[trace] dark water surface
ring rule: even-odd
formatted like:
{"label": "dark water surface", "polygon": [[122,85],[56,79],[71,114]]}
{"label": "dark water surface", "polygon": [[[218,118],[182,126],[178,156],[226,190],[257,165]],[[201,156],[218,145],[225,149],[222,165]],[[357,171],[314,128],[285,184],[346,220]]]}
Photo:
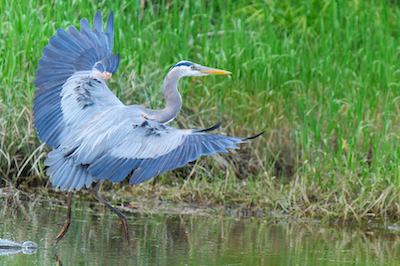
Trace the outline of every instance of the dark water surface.
{"label": "dark water surface", "polygon": [[29,203],[17,201],[12,198],[0,198],[0,238],[7,239],[18,242],[33,241],[39,245],[36,253],[30,255],[21,253],[0,256],[0,265],[56,265],[56,256],[63,265],[400,265],[400,232],[393,230],[376,228],[339,227],[325,226],[315,222],[293,221],[286,218],[247,218],[229,217],[225,215],[211,215],[207,213],[186,208],[183,214],[168,214],[168,208],[155,212],[150,208],[141,208],[132,213],[126,213],[130,225],[131,243],[129,247],[123,237],[122,226],[111,227],[118,218],[108,210],[100,208],[97,203],[83,203],[75,199],[72,215],[72,222],[69,231],[55,248],[54,239],[61,228],[53,222],[64,222],[66,215],[66,205],[62,203],[41,202]]}

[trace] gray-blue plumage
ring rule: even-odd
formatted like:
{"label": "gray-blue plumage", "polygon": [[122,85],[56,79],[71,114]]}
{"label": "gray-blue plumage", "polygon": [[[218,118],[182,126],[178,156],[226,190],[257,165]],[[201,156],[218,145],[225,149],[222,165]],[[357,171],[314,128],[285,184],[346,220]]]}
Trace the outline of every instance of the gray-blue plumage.
{"label": "gray-blue plumage", "polygon": [[229,74],[229,72],[205,67],[186,61],[181,61],[171,68],[165,79],[163,89],[167,107],[161,110],[151,110],[139,105],[126,106],[107,88],[106,81],[118,68],[120,56],[112,53],[114,32],[113,25],[113,12],[108,16],[105,33],[103,29],[100,10],[95,15],[92,30],[87,19],[81,19],[80,32],[73,26],[68,27],[68,33],[62,29],[57,29],[57,34],[50,39],[49,44],[44,47],[34,83],[36,87],[33,112],[35,119],[35,126],[41,140],[53,149],[44,163],[48,166],[47,172],[54,186],[63,190],[80,190],[83,186],[90,187],[92,183],[101,180],[119,182],[132,172],[130,184],[138,184],[166,171],[181,167],[203,155],[213,154],[217,152],[227,152],[226,148],[238,149],[235,144],[249,141],[245,139],[206,133],[217,128],[220,124],[210,128],[182,130],[173,128],[166,125],[176,117],[182,107],[182,100],[176,86],[180,78],[186,76],[202,76],[212,74]]}

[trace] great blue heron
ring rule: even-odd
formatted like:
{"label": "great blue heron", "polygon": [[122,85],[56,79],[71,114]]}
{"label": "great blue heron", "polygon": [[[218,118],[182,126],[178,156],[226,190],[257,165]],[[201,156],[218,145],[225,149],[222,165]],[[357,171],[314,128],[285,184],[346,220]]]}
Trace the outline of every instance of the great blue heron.
{"label": "great blue heron", "polygon": [[239,138],[205,133],[219,128],[220,123],[209,128],[182,130],[167,126],[178,114],[182,106],[182,100],[177,88],[177,84],[180,78],[186,76],[203,76],[213,74],[225,75],[231,72],[202,66],[188,61],[181,61],[172,67],[165,78],[163,88],[166,105],[163,110],[152,110],[139,105],[125,106],[107,87],[106,82],[118,68],[120,55],[112,53],[114,33],[113,26],[113,12],[107,18],[106,32],[103,31],[101,15],[99,10],[94,17],[93,30],[85,17],[80,23],[81,29],[80,33],[74,26],[68,26],[68,33],[60,28],[43,49],[34,83],[36,88],[33,111],[35,126],[41,141],[45,142],[52,150],[45,161],[45,165],[49,166],[46,173],[51,177],[51,183],[57,188],[68,191],[68,209],[67,218],[61,231],[56,239],[56,244],[66,233],[70,224],[71,208],[71,191],[80,189],[84,186],[91,189],[94,196],[118,215],[125,231],[125,238],[129,241],[128,223],[124,215],[114,208],[98,195],[97,188],[91,187],[92,183],[104,180],[119,182],[126,178],[131,172],[130,185],[139,184],[169,170],[181,167],[203,155],[213,154],[217,152],[227,152],[226,148],[238,148],[235,144],[245,142],[261,134],[248,138]]}

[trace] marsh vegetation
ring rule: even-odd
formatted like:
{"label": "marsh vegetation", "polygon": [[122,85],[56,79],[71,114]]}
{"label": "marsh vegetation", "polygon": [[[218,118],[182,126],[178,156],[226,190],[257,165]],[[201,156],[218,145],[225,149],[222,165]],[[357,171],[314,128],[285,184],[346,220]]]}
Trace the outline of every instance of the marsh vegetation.
{"label": "marsh vegetation", "polygon": [[98,1],[94,4],[86,1],[3,1],[0,5],[0,147],[0,186],[43,195],[47,193],[42,187],[51,188],[44,170],[43,162],[49,150],[39,141],[33,126],[32,107],[35,73],[42,50],[57,28],[73,25],[79,27],[79,20],[84,17],[91,18],[99,8],[105,17],[112,9],[115,13],[115,51],[121,53],[121,63],[118,71],[109,82],[109,87],[126,104],[140,103],[151,108],[163,108],[161,85],[170,66],[183,59],[231,71],[232,76],[185,79],[180,82],[180,91],[183,96],[184,108],[172,125],[179,128],[205,127],[222,120],[221,132],[234,136],[247,136],[266,130],[265,136],[229,154],[203,157],[194,164],[169,172],[141,185],[130,187],[127,181],[117,184],[104,184],[103,189],[114,204],[131,201],[135,198],[155,198],[161,200],[198,203],[208,205],[238,206],[245,209],[280,212],[299,217],[316,217],[326,219],[353,219],[360,222],[365,218],[400,217],[400,166],[400,122],[400,5],[390,1],[327,0],[203,1]]}

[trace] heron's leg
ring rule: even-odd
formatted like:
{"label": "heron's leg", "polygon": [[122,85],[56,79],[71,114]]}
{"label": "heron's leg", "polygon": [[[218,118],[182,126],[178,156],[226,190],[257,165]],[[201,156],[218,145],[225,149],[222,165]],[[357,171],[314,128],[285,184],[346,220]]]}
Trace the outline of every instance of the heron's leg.
{"label": "heron's leg", "polygon": [[101,197],[99,195],[97,191],[98,191],[100,185],[100,181],[95,187],[96,188],[91,187],[91,191],[94,197],[99,201],[104,204],[111,210],[120,217],[120,220],[113,224],[113,226],[114,226],[120,223],[124,226],[125,234],[125,238],[127,241],[129,246],[130,242],[129,231],[129,228],[126,217],[120,212],[113,207],[105,200]]}
{"label": "heron's leg", "polygon": [[67,232],[69,228],[71,216],[71,207],[72,193],[70,192],[68,192],[68,197],[67,202],[68,206],[67,213],[67,220],[64,222],[63,227],[59,234],[57,235],[55,245],[60,241]]}

